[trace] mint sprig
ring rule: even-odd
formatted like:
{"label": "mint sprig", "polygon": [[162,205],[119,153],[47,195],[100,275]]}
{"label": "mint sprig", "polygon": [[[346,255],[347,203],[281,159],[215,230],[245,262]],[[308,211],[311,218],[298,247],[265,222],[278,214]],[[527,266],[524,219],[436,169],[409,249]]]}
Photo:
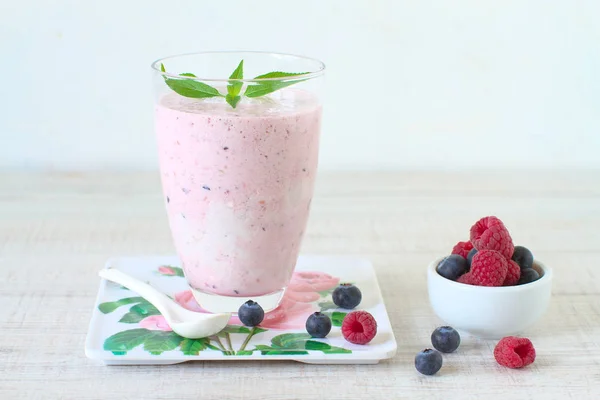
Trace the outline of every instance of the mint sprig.
{"label": "mint sprig", "polygon": [[[193,73],[185,73],[179,74],[183,79],[176,79],[163,76],[166,84],[175,92],[185,97],[196,98],[224,97],[228,104],[235,108],[243,96],[240,95],[243,87],[243,82],[237,80],[243,79],[243,66],[244,62],[242,59],[238,66],[232,73],[229,78],[226,95],[221,94],[217,89],[209,85],[193,79],[186,79],[186,77],[191,78],[197,78]],[[271,80],[253,82],[247,86],[243,95],[250,98],[254,98],[263,96],[299,82],[305,81],[307,79],[287,80],[289,81]],[[279,71],[275,71],[257,76],[253,79],[272,79],[298,76],[307,74],[307,72],[297,73],[291,73]],[[165,66],[161,63],[161,72],[166,72]]]}

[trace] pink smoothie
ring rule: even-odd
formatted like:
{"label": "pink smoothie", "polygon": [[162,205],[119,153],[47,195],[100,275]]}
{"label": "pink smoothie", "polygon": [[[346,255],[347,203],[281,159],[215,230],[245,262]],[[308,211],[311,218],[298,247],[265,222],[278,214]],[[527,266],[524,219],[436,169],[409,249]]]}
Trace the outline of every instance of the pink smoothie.
{"label": "pink smoothie", "polygon": [[188,99],[172,92],[161,99],[155,111],[161,177],[172,236],[187,279],[192,287],[201,291],[229,296],[258,296],[278,291],[287,286],[295,266],[308,217],[317,167],[321,117],[321,108],[315,97],[303,91],[286,89],[277,100],[269,98],[242,99],[235,110],[221,99]]}

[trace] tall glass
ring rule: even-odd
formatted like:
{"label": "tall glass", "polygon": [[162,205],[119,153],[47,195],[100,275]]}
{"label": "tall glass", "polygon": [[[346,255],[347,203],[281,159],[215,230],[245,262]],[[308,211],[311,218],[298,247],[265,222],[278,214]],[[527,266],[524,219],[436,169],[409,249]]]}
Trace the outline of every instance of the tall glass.
{"label": "tall glass", "polygon": [[241,304],[250,299],[256,301],[267,311],[276,308],[292,276],[307,223],[317,170],[322,109],[320,92],[325,68],[322,62],[304,57],[282,54],[255,52],[204,52],[163,58],[152,63],[155,97],[155,125],[158,144],[160,170],[165,203],[173,240],[187,281],[200,305],[210,312],[236,312]]}

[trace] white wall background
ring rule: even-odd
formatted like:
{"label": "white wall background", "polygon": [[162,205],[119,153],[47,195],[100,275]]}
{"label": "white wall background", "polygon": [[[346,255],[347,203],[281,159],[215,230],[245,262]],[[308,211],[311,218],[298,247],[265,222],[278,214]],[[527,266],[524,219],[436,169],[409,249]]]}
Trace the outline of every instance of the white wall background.
{"label": "white wall background", "polygon": [[230,49],[267,50],[302,54],[322,59],[328,65],[328,84],[320,165],[326,169],[353,168],[600,167],[600,1],[504,0],[405,1],[391,0],[218,1],[110,0],[95,1],[39,0],[0,0],[0,45],[2,80],[0,88],[0,167],[64,169],[154,169],[157,165],[152,124],[149,63],[159,57],[181,52]]}

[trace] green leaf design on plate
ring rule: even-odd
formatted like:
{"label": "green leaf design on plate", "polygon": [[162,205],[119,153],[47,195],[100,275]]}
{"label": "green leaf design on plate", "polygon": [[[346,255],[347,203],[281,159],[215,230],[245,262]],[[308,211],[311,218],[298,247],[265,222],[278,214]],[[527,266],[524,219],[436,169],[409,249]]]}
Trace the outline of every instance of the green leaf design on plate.
{"label": "green leaf design on plate", "polygon": [[331,316],[332,324],[333,326],[340,327],[342,326],[343,320],[347,314],[348,313],[342,312],[340,312],[334,311]]}
{"label": "green leaf design on plate", "polygon": [[244,326],[227,325],[220,333],[219,331],[219,335],[227,333],[233,334],[234,333],[242,333],[246,334],[250,333],[250,329]]}
{"label": "green leaf design on plate", "polygon": [[156,307],[145,300],[144,301],[130,308],[130,311],[133,312],[137,313],[145,317],[148,316],[156,315],[160,315],[160,312]]}
{"label": "green leaf design on plate", "polygon": [[199,339],[194,339],[184,338],[180,344],[180,349],[184,355],[198,355],[200,351],[206,350],[209,339],[205,338]]}
{"label": "green leaf design on plate", "polygon": [[273,337],[271,341],[273,347],[280,348],[297,348],[304,349],[304,342],[312,337],[308,333],[286,333]]}
{"label": "green leaf design on plate", "polygon": [[146,329],[139,328],[130,330],[122,331],[115,334],[106,339],[103,346],[104,350],[110,351],[114,353],[117,352],[121,355],[144,343],[146,339],[154,333]]}
{"label": "green leaf design on plate", "polygon": [[144,343],[144,349],[154,355],[159,355],[164,352],[173,350],[179,346],[183,339],[183,338],[174,332],[156,331],[151,331],[152,335],[146,336]]}
{"label": "green leaf design on plate", "polygon": [[[236,334],[236,333],[243,334],[248,334],[251,332],[250,328],[244,326],[228,325],[217,335],[221,336],[225,334],[225,333]],[[255,334],[268,331],[267,330],[267,329],[256,327],[255,330]]]}
{"label": "green leaf design on plate", "polygon": [[206,346],[207,348],[215,351],[222,352],[222,350],[216,346],[210,343],[207,343]]}
{"label": "green leaf design on plate", "polygon": [[305,355],[309,352],[301,349],[285,349],[263,345],[256,345],[255,350],[261,351],[261,355]]}
{"label": "green leaf design on plate", "polygon": [[245,356],[252,355],[253,353],[253,351],[248,350],[244,350],[242,351],[238,351],[234,354],[236,355]]}
{"label": "green leaf design on plate", "polygon": [[306,351],[296,350],[273,350],[269,351],[264,351],[260,353],[263,355],[306,355],[310,354]]}
{"label": "green leaf design on plate", "polygon": [[308,350],[313,350],[317,351],[328,350],[332,348],[329,344],[313,340],[309,340],[305,342],[305,349]]}
{"label": "green leaf design on plate", "polygon": [[305,350],[320,351],[326,354],[345,354],[352,353],[352,350],[345,349],[340,347],[332,346],[326,343],[313,340],[308,340],[305,344]]}
{"label": "green leaf design on plate", "polygon": [[119,321],[119,322],[124,323],[138,323],[146,317],[138,313],[130,311],[124,315],[123,316]]}
{"label": "green leaf design on plate", "polygon": [[285,334],[279,335],[272,339],[272,346],[260,345],[255,345],[255,350],[260,350],[262,355],[281,354],[305,354],[309,351],[320,351],[326,354],[349,354],[353,351],[346,349],[315,340],[311,340],[310,335],[303,333],[289,333]]}
{"label": "green leaf design on plate", "polygon": [[169,265],[165,265],[161,267],[166,267],[172,270],[175,273],[173,274],[174,275],[161,273],[162,276],[169,277],[184,277],[184,273],[182,268],[174,266]]}
{"label": "green leaf design on plate", "polygon": [[99,304],[98,308],[102,313],[106,314],[110,313],[114,311],[121,306],[134,303],[138,303],[145,300],[141,297],[127,297],[129,298],[124,298],[117,301],[103,303]]}
{"label": "green leaf design on plate", "polygon": [[124,323],[138,323],[145,318],[149,316],[156,315],[160,315],[160,311],[146,300],[142,299],[140,303],[131,307],[128,313],[127,313],[118,321]]}
{"label": "green leaf design on plate", "polygon": [[318,303],[318,305],[321,309],[321,313],[322,312],[326,310],[333,309],[337,308],[337,304],[336,306],[332,301],[324,301],[326,302],[322,302]]}

